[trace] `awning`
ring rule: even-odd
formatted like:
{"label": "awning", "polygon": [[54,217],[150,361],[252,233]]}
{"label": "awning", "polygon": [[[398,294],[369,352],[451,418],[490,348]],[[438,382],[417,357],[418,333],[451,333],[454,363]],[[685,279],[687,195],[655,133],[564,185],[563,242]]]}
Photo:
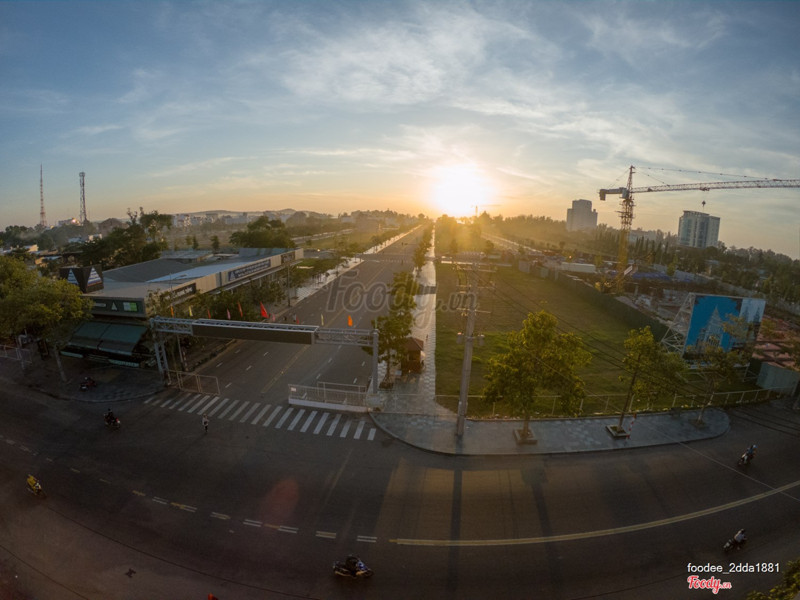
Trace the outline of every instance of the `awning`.
{"label": "awning", "polygon": [[76,348],[80,348],[124,356],[132,356],[133,351],[147,330],[146,326],[140,325],[109,323],[89,321],[80,325],[66,346]]}

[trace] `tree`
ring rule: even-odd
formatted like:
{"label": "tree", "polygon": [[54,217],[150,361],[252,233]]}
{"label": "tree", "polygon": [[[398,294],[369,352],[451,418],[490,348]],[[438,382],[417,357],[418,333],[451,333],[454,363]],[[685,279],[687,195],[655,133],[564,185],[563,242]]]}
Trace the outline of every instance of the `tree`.
{"label": "tree", "polygon": [[[378,352],[379,360],[385,361],[387,365],[386,379],[391,382],[392,374],[392,367],[395,363],[396,358],[404,354],[406,341],[412,330],[413,312],[416,307],[415,297],[419,286],[408,271],[396,272],[389,290],[390,300],[388,314],[380,316],[372,321],[373,327],[379,331]],[[363,347],[368,354],[372,355],[372,347]]]}
{"label": "tree", "polygon": [[783,581],[767,593],[756,591],[752,591],[748,593],[746,600],[795,600],[800,590],[800,560],[789,561],[783,570]]}
{"label": "tree", "polygon": [[626,402],[614,431],[622,433],[622,423],[626,413],[630,410],[634,398],[639,401],[654,402],[668,398],[673,393],[675,382],[682,379],[688,367],[678,354],[670,352],[655,340],[649,326],[638,330],[631,330],[624,344],[626,354],[622,362],[627,375],[620,376],[621,381],[629,380]]}
{"label": "tree", "polygon": [[514,414],[522,416],[524,420],[521,436],[523,440],[531,438],[529,422],[534,410],[536,396],[545,393],[555,393],[560,396],[562,409],[569,414],[577,414],[577,404],[584,394],[584,381],[576,374],[576,370],[590,362],[591,356],[578,336],[572,333],[557,333],[557,318],[543,310],[535,314],[530,313],[523,323],[522,329],[508,334],[507,339],[508,351],[490,358],[484,375],[487,382],[483,395],[485,400],[492,402],[501,399],[507,403]]}
{"label": "tree", "polygon": [[220,241],[218,236],[216,235],[212,235],[214,236],[211,236],[212,249],[215,254],[219,252],[220,246]]}
{"label": "tree", "polygon": [[55,345],[57,359],[61,373],[62,380],[66,380],[59,358],[58,347],[63,344],[74,328],[80,322],[91,318],[91,300],[82,297],[79,288],[63,279],[53,280],[40,276],[38,272],[28,270],[22,262],[9,257],[0,257],[0,337],[12,338],[25,332],[32,336],[44,339],[46,343]]}
{"label": "tree", "polygon": [[238,247],[259,248],[293,248],[294,244],[283,222],[278,219],[270,220],[267,216],[263,216],[248,224],[245,231],[239,231],[235,232],[230,235],[230,243]]}

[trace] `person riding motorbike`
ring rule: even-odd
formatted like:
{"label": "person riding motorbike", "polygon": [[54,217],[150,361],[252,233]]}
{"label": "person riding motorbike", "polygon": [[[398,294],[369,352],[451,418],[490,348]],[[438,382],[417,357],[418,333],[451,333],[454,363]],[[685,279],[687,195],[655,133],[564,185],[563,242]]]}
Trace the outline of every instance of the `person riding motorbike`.
{"label": "person riding motorbike", "polygon": [[32,492],[37,495],[42,491],[42,487],[38,479],[34,475],[29,474],[26,479],[27,484]]}
{"label": "person riding motorbike", "polygon": [[739,530],[738,530],[736,534],[734,535],[733,540],[736,545],[741,546],[746,540],[745,529],[743,528]]}
{"label": "person riding motorbike", "polygon": [[756,444],[752,444],[745,450],[745,454],[747,457],[748,461],[753,459],[752,458],[754,457],[757,446]]}
{"label": "person riding motorbike", "polygon": [[110,408],[105,415],[105,419],[106,423],[110,425],[115,423],[116,418],[112,410]]}

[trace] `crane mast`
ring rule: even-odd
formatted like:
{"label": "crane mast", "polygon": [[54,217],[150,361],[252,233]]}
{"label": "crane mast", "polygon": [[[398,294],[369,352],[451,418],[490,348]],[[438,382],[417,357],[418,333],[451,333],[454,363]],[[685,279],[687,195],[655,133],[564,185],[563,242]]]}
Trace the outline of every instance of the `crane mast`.
{"label": "crane mast", "polygon": [[623,187],[599,189],[599,197],[601,201],[605,201],[607,195],[617,195],[621,196],[619,213],[621,222],[620,238],[617,271],[617,287],[619,292],[622,285],[622,279],[627,268],[628,239],[633,219],[634,195],[640,193],[691,190],[708,191],[714,189],[776,188],[800,188],[800,179],[756,179],[737,181],[697,183],[633,187],[634,166],[629,166],[627,185]]}

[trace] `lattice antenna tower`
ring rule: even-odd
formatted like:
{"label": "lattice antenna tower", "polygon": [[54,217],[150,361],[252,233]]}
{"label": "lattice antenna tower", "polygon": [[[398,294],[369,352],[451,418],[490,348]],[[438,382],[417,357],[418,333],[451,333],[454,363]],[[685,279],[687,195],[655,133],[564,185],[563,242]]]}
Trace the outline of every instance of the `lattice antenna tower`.
{"label": "lattice antenna tower", "polygon": [[46,216],[44,203],[43,188],[43,168],[40,163],[40,226],[43,230],[48,228]]}
{"label": "lattice antenna tower", "polygon": [[84,171],[79,173],[80,187],[80,208],[79,221],[81,225],[88,224],[88,219],[86,211],[85,194],[85,188],[84,183],[85,175]]}

